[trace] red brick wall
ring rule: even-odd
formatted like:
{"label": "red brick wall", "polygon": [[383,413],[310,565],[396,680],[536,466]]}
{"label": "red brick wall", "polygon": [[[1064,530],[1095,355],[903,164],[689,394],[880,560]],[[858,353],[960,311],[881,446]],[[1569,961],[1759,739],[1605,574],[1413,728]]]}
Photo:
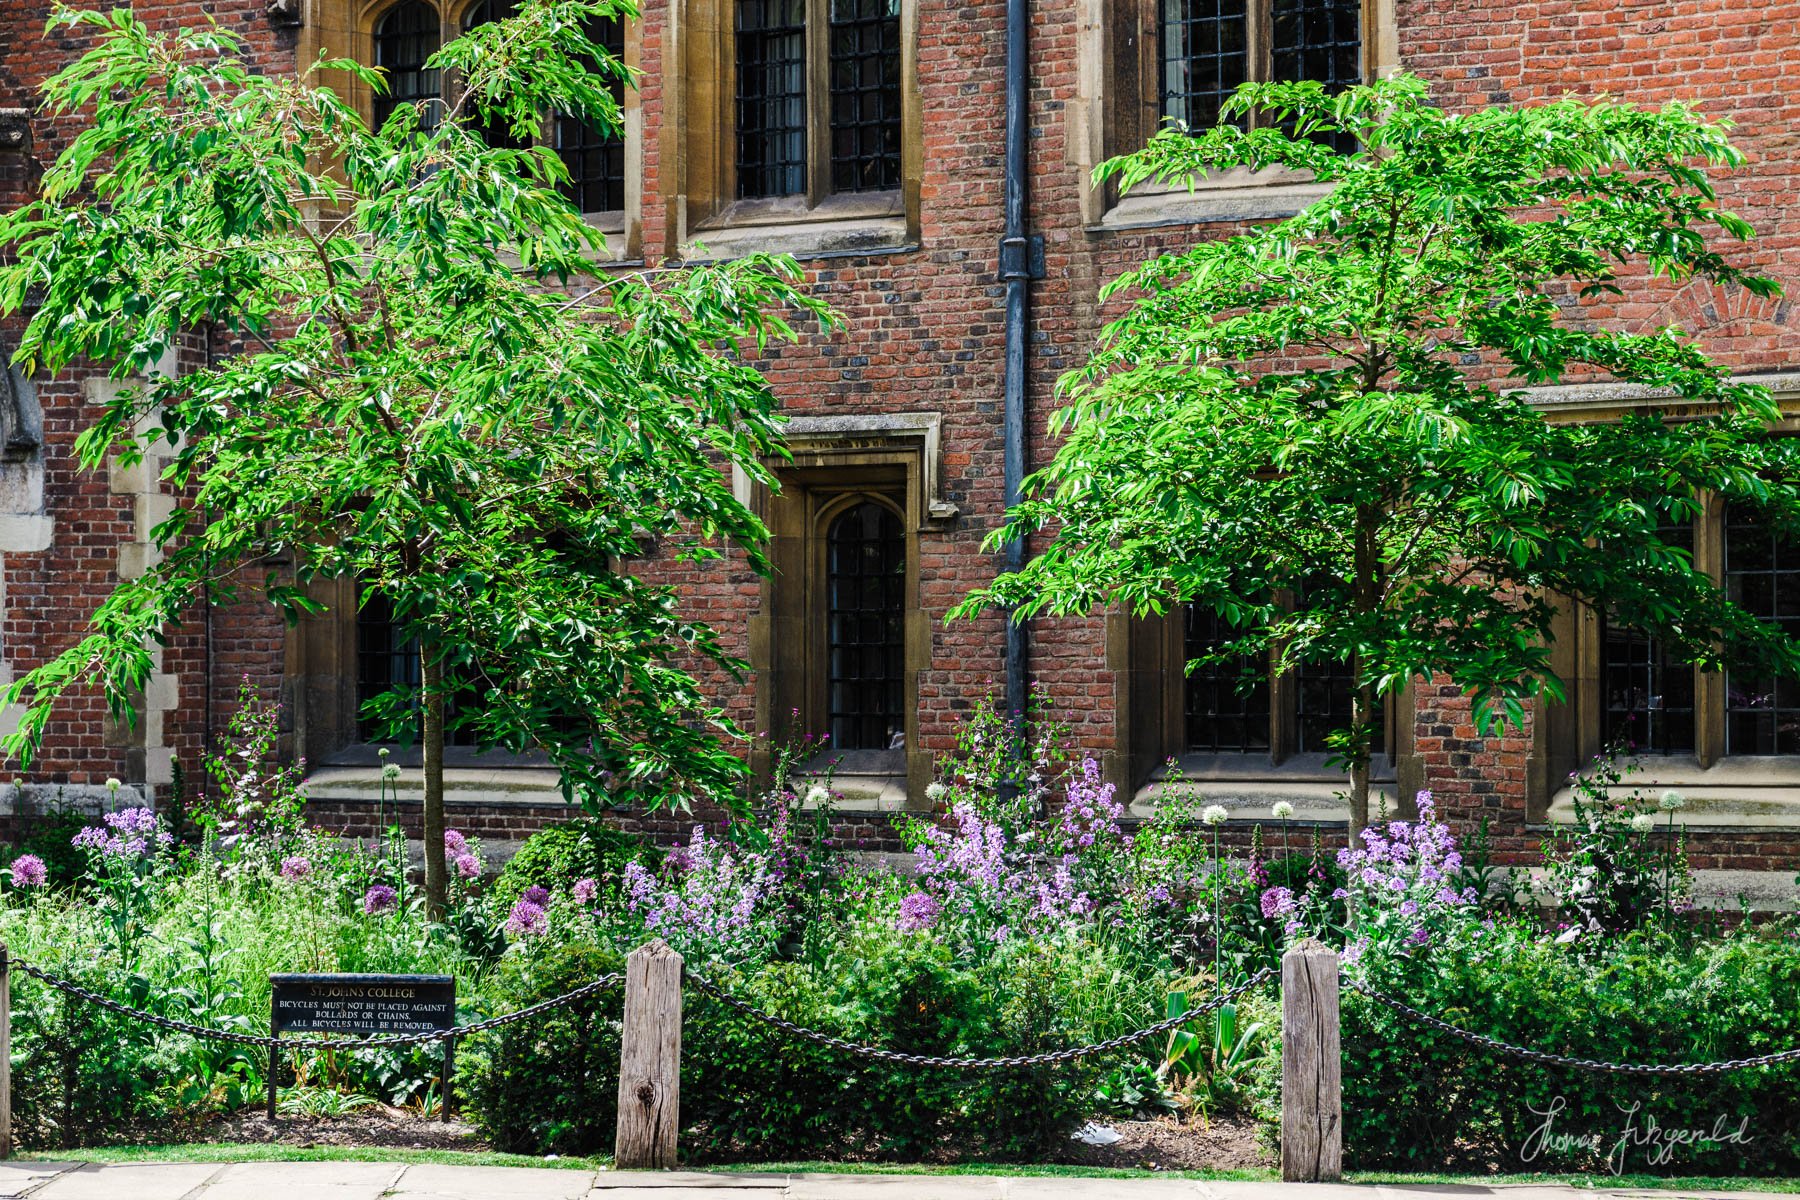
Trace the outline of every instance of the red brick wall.
{"label": "red brick wall", "polygon": [[[1004,0],[939,7],[922,3],[918,51],[923,143],[919,250],[809,263],[808,280],[849,322],[838,337],[808,336],[762,363],[793,413],[932,411],[943,414],[943,490],[962,516],[921,536],[920,600],[931,629],[930,667],[919,675],[920,736],[928,749],[947,750],[970,702],[1000,684],[1003,628],[996,617],[943,626],[943,613],[996,569],[979,544],[1001,512],[1002,286],[998,278],[1004,79]],[[1429,78],[1440,101],[1459,108],[1608,90],[1631,104],[1694,98],[1712,115],[1734,117],[1747,164],[1721,181],[1721,197],[1760,229],[1746,258],[1787,282],[1799,267],[1800,91],[1783,72],[1800,39],[1800,0],[1746,6],[1713,0],[1533,0],[1499,6],[1481,0],[1398,0],[1402,65]],[[1053,382],[1091,347],[1101,320],[1098,285],[1155,252],[1234,232],[1227,223],[1097,234],[1081,226],[1081,181],[1068,142],[1068,108],[1076,99],[1076,12],[1072,0],[1033,0],[1031,226],[1045,238],[1048,277],[1032,287],[1030,454],[1034,466],[1046,461]],[[46,497],[57,520],[57,543],[45,554],[7,554],[0,647],[17,672],[68,646],[115,576],[118,544],[132,535],[130,501],[72,463],[73,436],[90,419],[73,376],[39,383],[46,414]],[[1529,859],[1536,843],[1523,818],[1530,729],[1481,740],[1456,688],[1422,685],[1414,729],[1427,783],[1459,826],[1489,816],[1502,860]],[[221,730],[245,674],[272,700],[278,693],[285,634],[272,614],[246,602],[190,626],[169,645],[167,666],[184,680],[169,737],[193,775],[206,723]],[[1674,319],[1696,325],[1725,362],[1744,370],[1788,369],[1800,337],[1792,305],[1662,286],[1627,302],[1593,307],[1591,319],[1643,329]],[[1039,621],[1033,628],[1032,668],[1087,752],[1105,756],[1119,747],[1101,620]],[[647,3],[641,41],[644,259],[660,263],[671,251],[662,157],[667,4]],[[82,49],[68,34],[41,36],[46,4],[0,0],[0,106],[28,105],[39,82]],[[123,748],[108,745],[101,706],[86,698],[63,709],[34,776],[84,782],[141,769]],[[712,568],[667,568],[695,615],[727,630],[726,649],[747,657],[743,617],[761,601],[758,581],[738,557]],[[203,10],[244,35],[261,70],[292,71],[295,33],[269,27],[261,0],[136,6],[155,23],[197,19]],[[1695,838],[1696,865],[1794,867],[1800,844],[1794,836],[1717,834]],[[28,194],[33,170],[20,156],[0,154],[0,203],[17,204]],[[753,723],[753,692],[722,679],[717,684],[735,718]],[[39,120],[34,153],[48,160],[74,128]],[[523,827],[520,809],[470,812],[498,837]],[[322,808],[321,819],[355,828],[356,815]]]}

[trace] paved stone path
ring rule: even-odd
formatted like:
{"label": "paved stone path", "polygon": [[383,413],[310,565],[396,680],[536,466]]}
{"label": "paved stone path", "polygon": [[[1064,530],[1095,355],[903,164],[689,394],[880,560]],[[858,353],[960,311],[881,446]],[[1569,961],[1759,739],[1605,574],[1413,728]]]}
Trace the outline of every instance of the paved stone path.
{"label": "paved stone path", "polygon": [[1770,1200],[1768,1193],[1613,1190],[1531,1185],[1462,1184],[1421,1186],[1321,1185],[1145,1179],[1035,1177],[652,1173],[363,1162],[95,1164],[0,1162],[0,1200],[531,1200],[1464,1200],[1593,1200],[1677,1200],[1681,1197]]}

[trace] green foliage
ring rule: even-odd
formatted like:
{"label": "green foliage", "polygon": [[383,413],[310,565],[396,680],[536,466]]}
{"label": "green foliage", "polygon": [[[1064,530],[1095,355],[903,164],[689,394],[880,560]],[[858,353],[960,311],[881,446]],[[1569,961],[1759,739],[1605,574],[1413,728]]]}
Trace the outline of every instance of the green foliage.
{"label": "green foliage", "polygon": [[502,869],[490,892],[499,907],[510,907],[527,887],[538,884],[554,892],[568,890],[576,881],[584,877],[615,884],[627,861],[641,861],[653,866],[660,858],[660,851],[648,843],[596,821],[575,821],[548,827],[530,836]]}
{"label": "green foliage", "polygon": [[1669,928],[1677,911],[1686,905],[1692,891],[1692,877],[1685,852],[1686,828],[1678,835],[1674,827],[1674,809],[1684,803],[1678,792],[1666,792],[1668,822],[1658,831],[1660,799],[1623,786],[1628,775],[1639,768],[1636,759],[1621,761],[1617,749],[1609,749],[1573,779],[1574,821],[1553,827],[1542,846],[1546,866],[1544,886],[1562,919],[1586,947],[1596,940],[1655,924]]}
{"label": "green foliage", "polygon": [[[1652,1117],[1662,1129],[1734,1129],[1747,1118],[1747,1141],[1674,1146],[1666,1163],[1649,1161],[1650,1143],[1627,1144],[1623,1169],[1663,1174],[1793,1173],[1800,1168],[1800,1112],[1791,1101],[1800,1085],[1798,1066],[1650,1078],[1575,1071],[1520,1062],[1425,1028],[1348,991],[1344,992],[1344,1105],[1346,1164],[1357,1168],[1474,1165],[1482,1169],[1607,1170],[1633,1104],[1640,1134]],[[1516,925],[1501,924],[1430,955],[1373,958],[1361,965],[1370,983],[1448,1021],[1527,1047],[1616,1062],[1722,1061],[1800,1046],[1800,947],[1791,927],[1749,932],[1684,948],[1661,934],[1646,932],[1615,939],[1596,959]],[[1555,1133],[1599,1136],[1600,1151],[1554,1147],[1528,1160],[1531,1135],[1556,1106]]]}
{"label": "green foliage", "polygon": [[37,855],[46,865],[49,885],[55,887],[75,886],[87,869],[87,856],[72,844],[72,839],[79,830],[91,822],[92,816],[59,802],[43,813],[23,815],[19,818],[20,835],[8,849],[13,859],[26,854]]}
{"label": "green foliage", "polygon": [[[467,1114],[500,1150],[528,1153],[583,1154],[610,1148],[615,1133],[622,991],[614,988],[558,1009],[539,1020],[509,1025],[469,1038],[462,1049],[458,1075],[461,1100]],[[565,945],[539,954],[510,958],[496,978],[493,999],[498,1011],[509,1011],[560,995],[607,973],[624,969],[621,955],[589,945]]]}
{"label": "green foliage", "polygon": [[[1717,204],[1707,170],[1741,163],[1724,127],[1675,102],[1655,111],[1574,99],[1453,114],[1428,106],[1424,81],[1402,75],[1328,96],[1316,83],[1245,84],[1227,104],[1225,120],[1262,113],[1251,132],[1228,123],[1195,137],[1173,129],[1098,173],[1125,186],[1239,167],[1308,170],[1333,189],[1295,217],[1154,259],[1107,285],[1104,296],[1129,303],[1089,361],[1063,378],[1062,445],[989,544],[1031,538],[1038,556],[958,606],[957,616],[999,604],[1019,615],[1076,613],[1116,602],[1141,615],[1187,602],[1218,613],[1232,635],[1202,661],[1228,663],[1240,656],[1349,664],[1357,687],[1356,721],[1337,741],[1353,776],[1352,816],[1364,825],[1377,700],[1416,677],[1447,676],[1476,694],[1482,727],[1519,719],[1528,696],[1561,697],[1547,649],[1557,595],[1599,604],[1618,625],[1652,634],[1681,661],[1792,677],[1800,668],[1800,646],[1729,600],[1658,527],[1691,520],[1702,492],[1754,511],[1783,533],[1800,538],[1800,444],[1764,436],[1779,413],[1765,389],[1733,381],[1687,330],[1617,333],[1587,318],[1585,303],[1697,280],[1771,297],[1776,284],[1733,266],[1712,243],[1746,240],[1750,228]],[[1668,390],[1682,417],[1648,407],[1617,423],[1553,422],[1518,389],[1577,374]],[[1356,149],[1342,155],[1314,135],[1348,133]]]}
{"label": "green foliage", "polygon": [[[81,358],[134,383],[109,400],[76,444],[85,468],[167,457],[162,482],[181,503],[152,533],[158,561],[103,602],[85,639],[12,682],[0,703],[26,706],[7,751],[25,757],[38,746],[59,695],[97,685],[116,714],[131,714],[165,630],[202,600],[227,601],[244,563],[291,562],[262,581],[261,594],[292,620],[320,608],[307,589],[314,580],[349,577],[386,595],[401,627],[422,644],[423,684],[373,701],[368,712],[405,737],[424,707],[426,742],[439,746],[438,700],[472,693],[456,717],[484,745],[547,752],[571,798],[662,806],[734,794],[744,765],[719,736],[738,732],[692,674],[697,664],[739,670],[712,631],[682,615],[675,591],[626,566],[648,553],[674,560],[713,560],[735,545],[761,570],[764,526],[733,494],[728,464],[767,484],[782,441],[775,396],[747,359],[795,333],[786,313],[831,326],[828,310],[802,292],[792,260],[757,257],[688,269],[601,271],[601,237],[557,190],[567,173],[552,150],[489,147],[478,132],[490,120],[523,130],[551,110],[583,115],[603,131],[622,127],[610,87],[625,71],[586,35],[596,17],[633,14],[624,0],[525,0],[516,17],[483,26],[438,51],[430,65],[459,84],[444,120],[422,129],[417,105],[404,105],[377,131],[317,79],[255,73],[239,57],[239,37],[214,24],[155,31],[128,12],[58,11],[52,22],[93,36],[93,48],[46,84],[46,110],[82,114],[82,130],[44,175],[40,199],[0,218],[0,314],[36,305],[15,359],[23,368],[58,370]],[[166,373],[164,356],[201,328],[231,351]],[[348,63],[320,63],[316,72],[353,72],[380,88],[379,75]],[[443,879],[436,838],[427,847],[427,881]],[[427,826],[442,792],[427,778]]]}

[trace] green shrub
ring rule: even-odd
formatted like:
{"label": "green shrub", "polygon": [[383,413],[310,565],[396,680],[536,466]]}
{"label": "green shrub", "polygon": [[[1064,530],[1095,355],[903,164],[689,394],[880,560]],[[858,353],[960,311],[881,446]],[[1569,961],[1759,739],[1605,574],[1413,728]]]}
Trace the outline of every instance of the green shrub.
{"label": "green shrub", "polygon": [[[464,1110],[502,1152],[582,1154],[611,1149],[616,1124],[622,990],[615,988],[590,995],[541,1016],[470,1037],[458,1057],[457,1080]],[[496,1013],[515,1010],[562,994],[624,966],[620,956],[590,945],[552,946],[539,954],[506,958],[490,990]]]}
{"label": "green shrub", "polygon": [[[1435,1032],[1346,990],[1344,997],[1344,1109],[1346,1162],[1359,1168],[1497,1164],[1508,1169],[1609,1169],[1631,1107],[1639,1139],[1652,1119],[1660,1129],[1735,1130],[1744,1120],[1746,1139],[1678,1145],[1659,1163],[1642,1140],[1624,1146],[1626,1170],[1677,1174],[1796,1173],[1800,1165],[1800,1064],[1720,1073],[1652,1077],[1596,1073],[1529,1063],[1477,1048],[1451,1035]],[[1779,929],[1689,945],[1648,933],[1620,939],[1596,958],[1520,926],[1501,926],[1416,957],[1396,956],[1362,965],[1370,983],[1428,1013],[1515,1044],[1576,1057],[1616,1062],[1669,1063],[1728,1060],[1800,1047],[1800,944]],[[1553,1133],[1597,1139],[1598,1151],[1558,1145],[1534,1154],[1531,1141],[1554,1109]]]}
{"label": "green shrub", "polygon": [[43,813],[21,816],[19,837],[8,848],[0,867],[7,867],[20,856],[32,853],[46,864],[48,885],[54,887],[71,887],[80,880],[87,865],[85,854],[71,843],[75,834],[95,819],[92,815],[67,807],[58,806]]}
{"label": "green shrub", "polygon": [[504,867],[490,892],[501,909],[510,907],[526,889],[536,884],[555,892],[566,891],[577,880],[587,876],[600,880],[615,879],[629,861],[657,862],[660,851],[636,837],[589,819],[550,826],[529,837]]}

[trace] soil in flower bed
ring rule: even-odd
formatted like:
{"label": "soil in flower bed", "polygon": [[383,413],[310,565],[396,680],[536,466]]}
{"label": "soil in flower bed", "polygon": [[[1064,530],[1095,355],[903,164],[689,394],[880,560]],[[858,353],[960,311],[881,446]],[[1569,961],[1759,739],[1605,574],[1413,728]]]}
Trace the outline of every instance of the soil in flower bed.
{"label": "soil in flower bed", "polygon": [[304,1147],[364,1147],[445,1150],[484,1151],[493,1148],[471,1125],[453,1120],[448,1122],[422,1118],[405,1110],[382,1107],[336,1117],[281,1116],[271,1121],[262,1109],[245,1109],[219,1117],[195,1131],[194,1141],[221,1143],[257,1143]]}
{"label": "soil in flower bed", "polygon": [[1232,1169],[1273,1166],[1276,1156],[1259,1141],[1257,1123],[1251,1118],[1225,1115],[1205,1121],[1182,1121],[1174,1117],[1146,1120],[1099,1121],[1122,1135],[1119,1141],[1107,1146],[1089,1146],[1072,1140],[1056,1158],[1057,1162],[1081,1165],[1152,1170]]}

